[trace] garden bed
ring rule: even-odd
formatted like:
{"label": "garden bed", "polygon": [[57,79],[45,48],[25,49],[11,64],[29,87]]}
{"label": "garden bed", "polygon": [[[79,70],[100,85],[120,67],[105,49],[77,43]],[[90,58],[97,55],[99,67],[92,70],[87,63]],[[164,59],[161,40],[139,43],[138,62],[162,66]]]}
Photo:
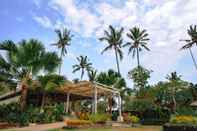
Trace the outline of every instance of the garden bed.
{"label": "garden bed", "polygon": [[11,128],[12,127],[16,127],[18,125],[14,124],[16,125],[13,124],[10,124],[6,122],[0,122],[0,129]]}
{"label": "garden bed", "polygon": [[187,125],[181,124],[183,125],[173,124],[165,124],[163,127],[163,131],[197,131],[197,125]]}

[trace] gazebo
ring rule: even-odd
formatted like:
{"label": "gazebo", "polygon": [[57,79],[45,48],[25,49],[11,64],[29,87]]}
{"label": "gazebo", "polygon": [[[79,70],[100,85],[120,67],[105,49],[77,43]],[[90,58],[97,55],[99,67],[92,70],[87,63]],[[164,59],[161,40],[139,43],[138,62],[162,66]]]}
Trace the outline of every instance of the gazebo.
{"label": "gazebo", "polygon": [[[86,81],[82,81],[75,83],[69,82],[71,81],[66,81],[61,87],[57,89],[53,92],[46,94],[47,95],[52,98],[53,102],[54,101],[66,102],[66,109],[65,109],[68,114],[69,110],[69,106],[71,101],[80,100],[84,100],[89,99],[87,100],[92,100],[92,113],[97,113],[97,105],[98,99],[104,96],[109,97],[107,98],[115,97],[118,102],[119,117],[118,118],[119,121],[122,121],[121,104],[121,99],[120,92],[118,89],[102,84],[95,82]],[[21,93],[21,89],[16,90],[18,91],[14,91],[9,93],[2,96],[0,96],[0,101],[14,98],[15,97],[20,95]],[[43,92],[36,92],[34,95],[34,93],[28,96],[26,100],[30,100],[34,98],[38,99],[38,95],[41,99],[42,93]]]}
{"label": "gazebo", "polygon": [[66,112],[68,112],[69,111],[70,99],[74,99],[71,97],[77,97],[80,99],[84,99],[89,98],[87,99],[92,99],[93,106],[92,107],[92,111],[93,113],[97,113],[97,102],[99,98],[103,96],[112,97],[116,97],[118,101],[119,119],[120,120],[122,119],[121,114],[121,99],[119,90],[112,87],[108,86],[95,82],[83,81],[81,81],[77,83],[65,83],[62,87],[58,89],[58,92],[64,93],[66,96]]}

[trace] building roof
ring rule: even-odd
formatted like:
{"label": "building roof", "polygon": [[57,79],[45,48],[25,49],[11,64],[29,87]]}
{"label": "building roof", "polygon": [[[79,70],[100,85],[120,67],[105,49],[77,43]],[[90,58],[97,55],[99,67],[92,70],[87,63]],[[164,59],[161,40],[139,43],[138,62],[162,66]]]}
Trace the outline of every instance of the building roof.
{"label": "building roof", "polygon": [[119,94],[119,90],[109,86],[104,85],[99,83],[86,81],[80,81],[82,82],[74,83],[65,83],[65,85],[58,89],[58,91],[66,93],[68,93],[81,96],[88,97],[92,97],[94,93],[94,88],[98,89],[97,90],[97,96],[100,97],[98,96],[110,95]]}

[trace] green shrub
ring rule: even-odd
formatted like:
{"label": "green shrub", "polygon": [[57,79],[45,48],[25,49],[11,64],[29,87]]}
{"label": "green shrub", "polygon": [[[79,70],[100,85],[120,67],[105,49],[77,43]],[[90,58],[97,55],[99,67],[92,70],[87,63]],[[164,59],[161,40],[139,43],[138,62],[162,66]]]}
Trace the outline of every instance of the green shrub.
{"label": "green shrub", "polygon": [[137,99],[135,100],[134,100],[130,102],[128,102],[125,106],[125,110],[128,111],[133,111],[144,112],[146,110],[153,109],[154,107],[154,103],[152,101],[144,99]]}
{"label": "green shrub", "polygon": [[134,123],[139,123],[140,119],[140,118],[134,115],[132,115],[131,117],[130,115],[131,122]]}
{"label": "green shrub", "polygon": [[178,108],[176,111],[176,115],[186,115],[197,116],[197,110],[194,109],[190,107],[180,107],[182,108]]}
{"label": "green shrub", "polygon": [[104,123],[111,118],[110,117],[110,116],[106,114],[91,114],[89,117],[90,121],[92,121],[94,123]]}
{"label": "green shrub", "polygon": [[57,104],[54,106],[45,106],[41,112],[40,109],[40,108],[30,105],[23,111],[20,110],[20,105],[17,103],[10,103],[12,104],[2,105],[0,107],[0,121],[4,122],[8,122],[12,124],[18,124],[21,126],[25,126],[29,124],[30,123],[49,123],[57,121],[59,121],[63,120],[63,116],[65,115],[64,111],[64,107],[63,104]]}

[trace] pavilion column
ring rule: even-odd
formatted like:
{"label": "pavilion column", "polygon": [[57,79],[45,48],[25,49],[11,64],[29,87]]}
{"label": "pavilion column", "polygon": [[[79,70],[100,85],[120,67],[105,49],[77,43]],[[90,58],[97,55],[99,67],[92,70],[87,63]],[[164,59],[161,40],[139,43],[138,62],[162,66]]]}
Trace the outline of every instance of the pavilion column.
{"label": "pavilion column", "polygon": [[118,95],[118,106],[119,104],[118,108],[119,112],[118,121],[122,122],[123,120],[122,113],[122,109],[121,111],[122,107],[121,102],[121,97],[119,92]]}
{"label": "pavilion column", "polygon": [[66,109],[66,113],[70,112],[69,111],[69,104],[70,98],[70,94],[71,93],[67,92],[67,96]]}
{"label": "pavilion column", "polygon": [[95,113],[96,115],[97,111],[97,88],[95,84],[93,91],[94,92],[93,95],[94,93],[93,99],[94,97],[93,106],[93,113]]}

